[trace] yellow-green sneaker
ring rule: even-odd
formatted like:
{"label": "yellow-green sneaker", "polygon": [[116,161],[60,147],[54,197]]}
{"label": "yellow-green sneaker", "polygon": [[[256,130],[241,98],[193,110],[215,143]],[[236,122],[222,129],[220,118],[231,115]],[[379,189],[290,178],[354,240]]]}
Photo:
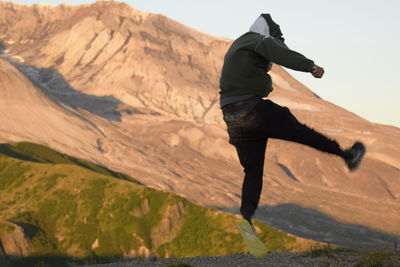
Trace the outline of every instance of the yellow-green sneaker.
{"label": "yellow-green sneaker", "polygon": [[252,226],[246,219],[241,219],[237,224],[243,238],[245,244],[250,254],[251,254],[257,258],[265,258],[268,253],[268,252],[264,244],[257,236]]}

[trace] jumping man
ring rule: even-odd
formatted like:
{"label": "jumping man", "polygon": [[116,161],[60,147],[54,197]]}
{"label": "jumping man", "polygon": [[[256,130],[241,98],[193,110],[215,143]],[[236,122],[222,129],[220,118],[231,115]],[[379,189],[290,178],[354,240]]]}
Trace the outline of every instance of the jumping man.
{"label": "jumping man", "polygon": [[265,152],[268,138],[273,138],[295,142],[309,146],[321,151],[339,156],[343,159],[351,171],[355,170],[361,162],[366,150],[362,143],[356,142],[351,148],[342,150],[336,141],[330,139],[299,122],[287,107],[283,107],[265,98],[272,90],[272,82],[269,72],[273,63],[295,70],[310,73],[316,78],[321,78],[324,73],[324,69],[318,66],[311,60],[301,54],[290,49],[285,45],[279,25],[274,22],[269,14],[261,14],[247,32],[235,40],[226,53],[220,79],[220,104],[229,135],[229,143],[235,147],[244,172],[240,212],[243,218],[238,225],[250,254],[260,258],[265,257],[267,253],[265,246],[257,237],[251,220],[258,206],[262,187]]}

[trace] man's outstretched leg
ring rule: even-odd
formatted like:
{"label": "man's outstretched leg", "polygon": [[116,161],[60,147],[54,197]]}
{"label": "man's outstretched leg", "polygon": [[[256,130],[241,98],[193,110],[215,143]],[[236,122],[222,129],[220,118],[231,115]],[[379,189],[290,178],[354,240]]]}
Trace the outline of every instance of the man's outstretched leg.
{"label": "man's outstretched leg", "polygon": [[239,159],[244,171],[244,179],[242,189],[242,197],[240,211],[244,219],[237,224],[240,230],[245,244],[251,254],[258,258],[262,258],[266,256],[268,252],[264,244],[257,236],[254,228],[252,224],[251,219],[255,212],[258,206],[262,189],[263,179],[263,173],[266,145],[268,140],[262,140],[258,141],[253,141],[239,142],[234,145],[237,151]]}
{"label": "man's outstretched leg", "polygon": [[301,123],[298,121],[288,108],[280,106],[269,100],[265,100],[262,102],[263,122],[262,129],[263,135],[267,137],[291,141],[312,147],[323,152],[334,154],[340,157],[344,160],[351,171],[357,169],[361,162],[366,150],[364,145],[357,141],[351,148],[343,150],[336,141],[331,139]]}

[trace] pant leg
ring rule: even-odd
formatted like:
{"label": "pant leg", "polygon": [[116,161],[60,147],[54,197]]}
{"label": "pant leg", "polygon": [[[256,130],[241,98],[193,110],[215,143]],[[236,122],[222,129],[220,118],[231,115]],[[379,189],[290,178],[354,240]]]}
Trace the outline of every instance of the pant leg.
{"label": "pant leg", "polygon": [[260,140],[258,141],[248,141],[235,143],[235,147],[237,151],[240,162],[243,168],[244,174],[244,179],[242,187],[242,195],[240,211],[243,217],[250,220],[254,214],[258,206],[262,189],[263,181],[263,173],[265,154],[267,140]]}
{"label": "pant leg", "polygon": [[261,116],[263,121],[262,126],[262,131],[266,137],[291,141],[312,147],[323,152],[334,154],[344,158],[346,157],[345,153],[340,147],[337,142],[310,128],[307,125],[300,123],[287,107],[283,107],[276,104],[269,100],[264,100],[258,112],[261,112]]}

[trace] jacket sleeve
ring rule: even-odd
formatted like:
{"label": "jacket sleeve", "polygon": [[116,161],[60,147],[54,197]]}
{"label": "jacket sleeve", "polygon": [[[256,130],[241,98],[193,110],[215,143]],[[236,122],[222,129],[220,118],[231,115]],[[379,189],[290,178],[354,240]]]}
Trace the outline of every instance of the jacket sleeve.
{"label": "jacket sleeve", "polygon": [[255,48],[255,52],[261,56],[272,62],[294,70],[306,72],[311,72],[314,65],[314,62],[301,54],[295,51],[291,50],[281,41],[272,37],[267,37],[258,43]]}

